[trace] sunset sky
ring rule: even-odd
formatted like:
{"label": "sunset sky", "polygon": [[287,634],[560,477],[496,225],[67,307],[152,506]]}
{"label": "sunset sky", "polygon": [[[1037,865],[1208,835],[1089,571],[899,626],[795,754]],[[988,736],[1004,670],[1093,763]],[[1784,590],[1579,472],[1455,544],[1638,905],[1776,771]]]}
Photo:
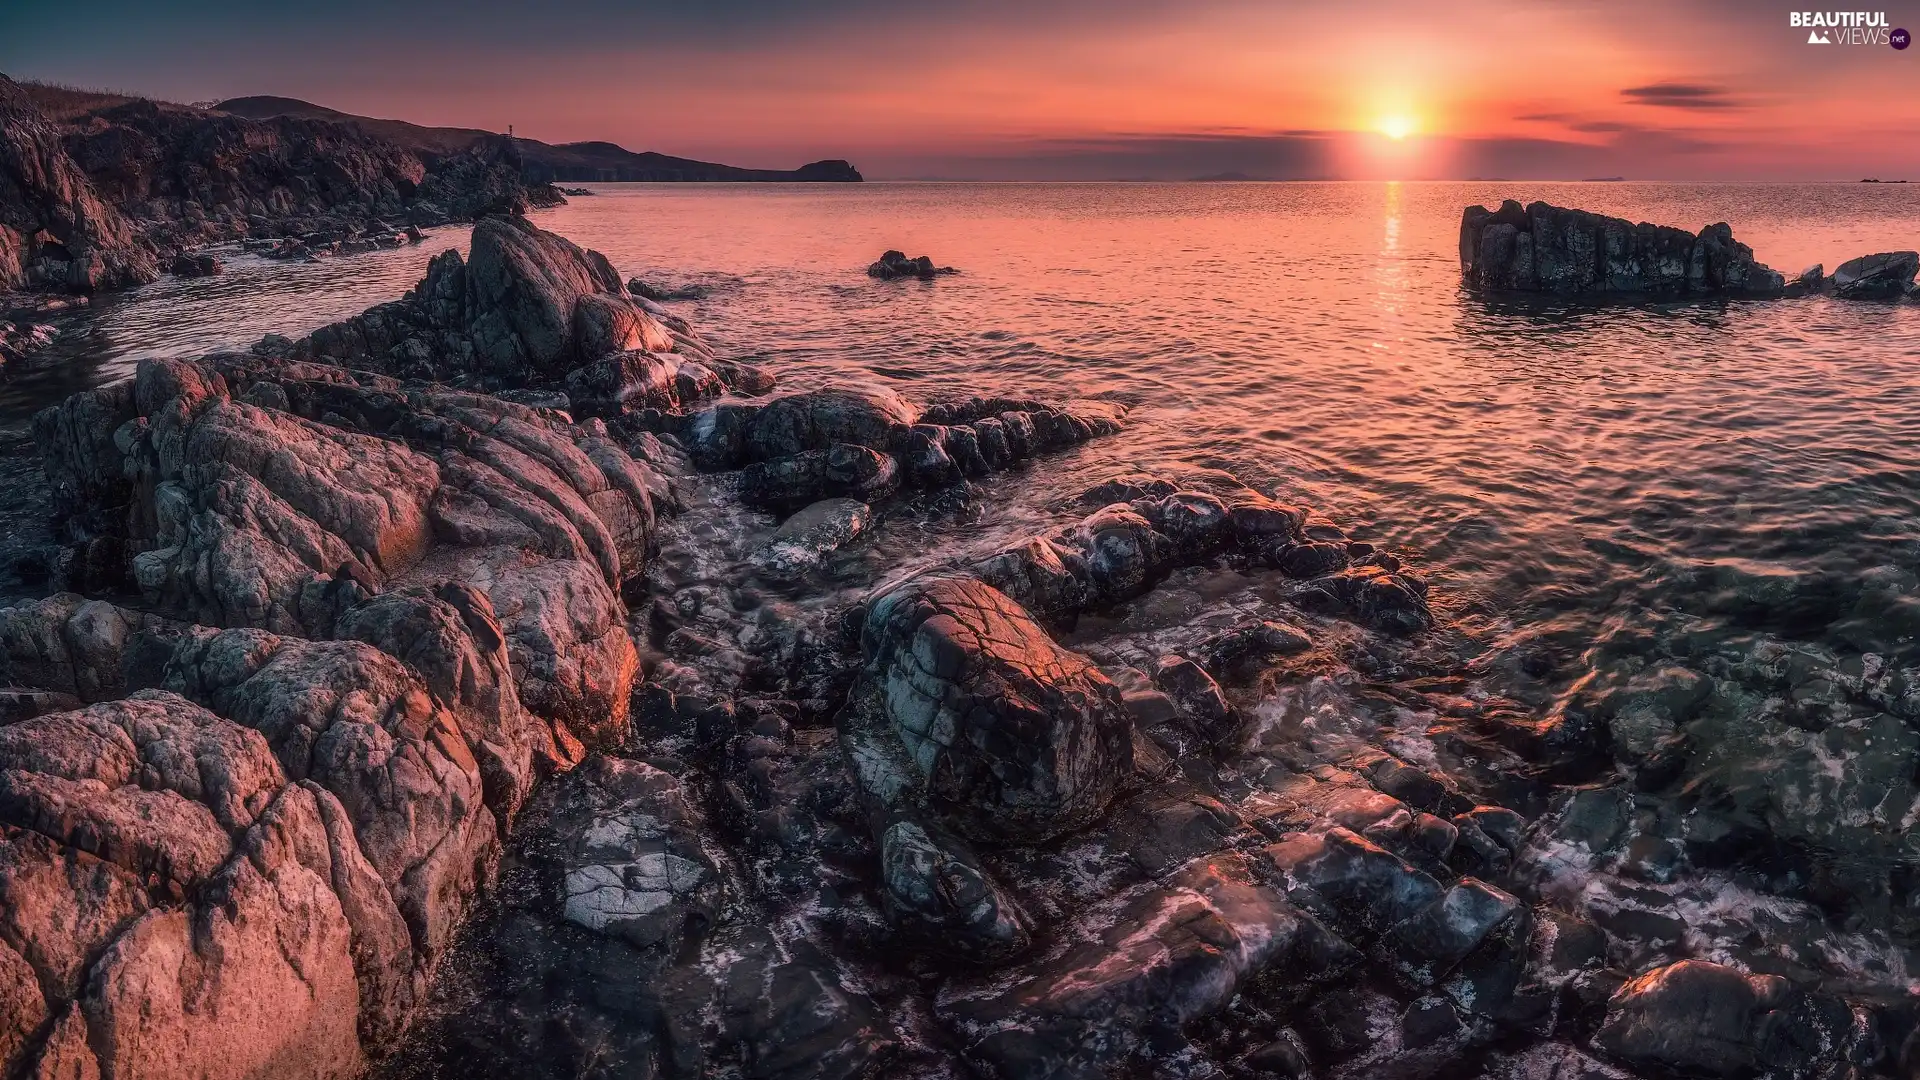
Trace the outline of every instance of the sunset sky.
{"label": "sunset sky", "polygon": [[[13,76],[129,90],[180,101],[278,93],[361,114],[502,130],[551,142],[591,139],[745,166],[790,167],[815,158],[848,157],[871,178],[1176,179],[1231,172],[1265,177],[1807,179],[1920,176],[1920,48],[1808,43],[1784,5],[1726,0],[1372,0],[1368,2],[1081,0],[713,0],[684,4],[572,0],[543,10],[488,1],[277,4],[14,1],[0,17],[0,70]],[[1920,29],[1920,4],[1886,10],[1890,26]]]}

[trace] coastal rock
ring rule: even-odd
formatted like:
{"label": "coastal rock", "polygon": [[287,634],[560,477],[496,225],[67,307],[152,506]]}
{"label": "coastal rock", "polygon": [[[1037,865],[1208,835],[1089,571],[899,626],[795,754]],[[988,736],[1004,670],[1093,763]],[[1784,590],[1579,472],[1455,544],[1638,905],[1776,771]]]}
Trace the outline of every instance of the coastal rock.
{"label": "coastal rock", "polygon": [[909,277],[924,280],[931,280],[937,276],[958,273],[953,267],[937,267],[931,258],[924,255],[911,259],[898,250],[889,250],[868,268],[868,275],[881,280],[889,280]]}
{"label": "coastal rock", "polygon": [[127,699],[0,728],[0,813],[11,827],[0,838],[0,930],[14,955],[30,964],[48,998],[28,1006],[60,1018],[39,1053],[40,1076],[57,1067],[97,1076],[102,1066],[128,1075],[280,1075],[342,1078],[358,1074],[368,1048],[392,1037],[419,990],[405,930],[349,832],[330,827],[341,806],[324,791],[289,782],[263,736],[167,693],[144,691]]}
{"label": "coastal rock", "polygon": [[184,253],[175,257],[168,265],[168,271],[176,277],[191,278],[214,276],[224,272],[224,263],[215,256],[205,253]]}
{"label": "coastal rock", "polygon": [[476,224],[467,260],[452,250],[439,255],[408,297],[323,328],[282,350],[264,343],[258,350],[411,378],[433,379],[493,389],[563,386],[580,415],[613,418],[644,409],[673,411],[708,400],[733,387],[759,392],[771,382],[749,365],[720,360],[687,324],[628,296],[607,259],[514,216],[495,216]]}
{"label": "coastal rock", "polygon": [[828,500],[878,501],[894,494],[900,486],[899,466],[893,456],[865,446],[838,444],[826,450],[810,450],[771,461],[749,464],[741,473],[741,498],[753,505],[774,510],[786,510]]}
{"label": "coastal rock", "polygon": [[1042,840],[1082,826],[1102,810],[1131,763],[1130,721],[1121,706],[1119,691],[1083,657],[1057,647],[1022,609],[996,590],[970,579],[935,579],[897,590],[873,601],[862,636],[872,675],[868,692],[903,748],[933,812],[960,835],[986,840]]}
{"label": "coastal rock", "polygon": [[[968,1042],[967,1054],[1001,1076],[1102,1076],[1148,1043],[1179,1042],[1183,1026],[1225,1005],[1241,985],[1272,965],[1282,965],[1311,950],[1307,942],[1325,932],[1281,896],[1256,881],[1242,858],[1228,854],[1193,866],[1133,899],[1105,925],[1097,923],[1058,958],[1022,968],[984,992],[958,995],[944,1007]],[[1311,959],[1303,956],[1290,974],[1311,976]]]}
{"label": "coastal rock", "polygon": [[784,396],[769,401],[752,415],[745,428],[743,449],[749,461],[766,461],[843,444],[881,449],[889,447],[894,427],[914,424],[919,411],[894,392],[881,386],[825,389]]}
{"label": "coastal rock", "polygon": [[1916,271],[1920,269],[1920,253],[1905,251],[1870,255],[1850,260],[1836,268],[1830,279],[1835,296],[1847,299],[1897,299],[1913,291]]}
{"label": "coastal rock", "polygon": [[926,948],[973,963],[1001,962],[1025,950],[1032,941],[1028,916],[1013,897],[998,885],[961,841],[907,818],[894,821],[880,836],[881,859],[880,878],[890,922],[912,940]]}
{"label": "coastal rock", "polygon": [[871,510],[864,504],[850,499],[836,498],[811,504],[783,522],[764,548],[754,554],[754,562],[761,569],[777,577],[792,577],[819,565],[826,557],[855,540],[868,529]]}
{"label": "coastal rock", "polygon": [[1594,1038],[1597,1046],[1610,1055],[1635,1067],[1657,1067],[1709,1076],[1745,1076],[1759,1064],[1758,1022],[1785,993],[1785,982],[1776,977],[1750,976],[1720,964],[1688,960],[1650,971],[1620,988],[1609,1004],[1606,1021]]}
{"label": "coastal rock", "polygon": [[1704,296],[1778,296],[1785,288],[1784,276],[1753,260],[1751,249],[1735,241],[1725,223],[1706,226],[1699,234],[1535,202],[1524,207],[1509,199],[1497,211],[1474,205],[1463,214],[1459,246],[1463,276],[1470,287],[1489,292],[1537,292],[1557,295]]}
{"label": "coastal rock", "polygon": [[38,287],[87,293],[151,281],[159,275],[154,251],[108,194],[98,189],[68,152],[57,127],[45,117],[16,83],[0,74],[0,230],[0,290]]}
{"label": "coastal rock", "polygon": [[694,810],[681,784],[668,774],[640,762],[596,755],[541,797],[551,799],[548,823],[559,845],[561,911],[565,920],[585,929],[621,939],[637,947],[674,951],[689,933],[698,933],[719,918],[727,888],[717,861],[707,852],[701,832],[704,822]]}

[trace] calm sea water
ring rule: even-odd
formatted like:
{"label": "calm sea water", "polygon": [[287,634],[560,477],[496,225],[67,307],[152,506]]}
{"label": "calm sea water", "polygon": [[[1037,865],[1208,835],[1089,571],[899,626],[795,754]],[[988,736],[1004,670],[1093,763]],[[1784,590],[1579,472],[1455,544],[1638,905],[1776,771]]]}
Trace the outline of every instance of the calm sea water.
{"label": "calm sea water", "polygon": [[[1112,471],[1176,462],[1218,466],[1321,507],[1364,538],[1410,551],[1427,564],[1457,625],[1493,639],[1519,624],[1575,631],[1632,610],[1686,604],[1684,583],[1721,564],[1764,575],[1855,575],[1875,566],[1914,564],[1920,543],[1920,307],[1811,300],[1582,309],[1491,306],[1459,291],[1456,234],[1462,206],[1513,196],[1693,228],[1725,219],[1761,259],[1788,273],[1870,252],[1920,246],[1920,185],[1395,184],[686,186],[608,185],[536,220],[658,284],[706,283],[709,299],[679,306],[725,350],[764,354],[789,387],[856,372],[887,380],[914,398],[979,391],[1117,399],[1133,408],[1129,431],[999,485],[989,514],[880,540],[903,554],[1024,530],[1060,513],[1055,500]],[[296,334],[401,294],[461,231],[443,229],[426,247],[295,266],[237,256],[225,277],[161,281],[69,321],[57,363],[0,387],[0,422],[16,428],[30,410],[80,386],[126,376],[136,359],[247,345],[266,332]],[[964,274],[924,284],[871,282],[862,268],[887,247],[928,254]]]}

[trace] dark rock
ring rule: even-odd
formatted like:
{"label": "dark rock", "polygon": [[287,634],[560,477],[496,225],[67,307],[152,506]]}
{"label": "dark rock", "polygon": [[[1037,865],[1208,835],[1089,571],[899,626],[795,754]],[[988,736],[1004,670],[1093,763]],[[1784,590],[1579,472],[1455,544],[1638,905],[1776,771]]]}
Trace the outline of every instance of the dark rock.
{"label": "dark rock", "polygon": [[924,280],[930,280],[937,276],[956,274],[956,270],[950,267],[936,267],[931,259],[925,255],[911,259],[898,250],[889,250],[867,269],[869,276],[883,280],[909,277]]}
{"label": "dark rock", "polygon": [[728,891],[716,859],[706,850],[701,821],[678,779],[643,763],[598,755],[541,795],[553,803],[548,825],[555,837],[561,872],[560,911],[566,921],[642,948],[658,947],[672,954],[689,934],[698,934],[717,918]]}
{"label": "dark rock", "polygon": [[891,923],[925,947],[971,963],[1002,962],[1025,950],[1032,940],[1028,917],[1015,900],[992,879],[962,842],[908,819],[895,820],[881,835],[880,883]]}
{"label": "dark rock", "polygon": [[825,450],[839,443],[883,450],[889,448],[895,427],[913,424],[918,410],[893,391],[878,387],[826,388],[775,398],[753,413],[746,426],[744,449],[748,461],[767,461],[813,450]]}
{"label": "dark rock", "polygon": [[1833,273],[1831,282],[1835,296],[1848,299],[1896,299],[1913,292],[1916,272],[1920,267],[1920,252],[1902,251],[1863,256],[1843,263]]}
{"label": "dark rock", "polygon": [[1131,765],[1131,726],[1116,688],[1083,657],[1060,648],[1012,600],[978,581],[963,578],[919,581],[882,596],[871,603],[862,637],[871,675],[870,697],[883,708],[885,728],[899,741],[932,810],[957,832],[976,839],[1037,841],[1078,828],[1098,815]]}
{"label": "dark rock", "polygon": [[1595,1045],[1611,1056],[1636,1067],[1657,1067],[1699,1075],[1728,1077],[1748,1075],[1760,1064],[1756,1024],[1784,994],[1785,983],[1776,977],[1750,976],[1720,964],[1688,960],[1650,971],[1623,986],[1610,1003],[1606,1021],[1595,1036]]}
{"label": "dark rock", "polygon": [[831,554],[855,540],[867,530],[870,520],[870,510],[865,504],[847,498],[836,498],[814,503],[799,511],[782,523],[764,548],[754,554],[753,562],[762,570],[777,577],[792,577],[818,566]]}
{"label": "dark rock", "polygon": [[1434,879],[1383,848],[1345,828],[1334,828],[1324,834],[1298,834],[1266,849],[1266,856],[1284,877],[1290,898],[1304,907],[1362,931],[1376,935],[1416,915],[1440,899],[1443,890]]}
{"label": "dark rock", "polygon": [[204,253],[194,254],[184,253],[175,257],[168,266],[169,272],[178,277],[191,278],[213,276],[224,272],[224,263],[213,255]]}
{"label": "dark rock", "polygon": [[1237,733],[1241,722],[1219,686],[1203,667],[1183,657],[1168,656],[1161,659],[1153,674],[1154,681],[1174,702],[1188,726],[1205,741],[1217,745],[1225,743]]}
{"label": "dark rock", "polygon": [[1163,884],[1144,891],[1111,920],[1110,926],[1057,958],[1017,970],[982,992],[958,995],[944,1006],[968,1042],[968,1054],[1001,1076],[1106,1076],[1136,1050],[1156,1042],[1177,1041],[1181,1027],[1226,1005],[1240,987],[1269,966],[1296,960],[1319,928],[1276,893],[1254,881],[1242,859],[1231,855],[1195,864]]}
{"label": "dark rock", "polygon": [[891,455],[863,446],[840,443],[826,450],[813,450],[747,466],[741,473],[741,497],[750,504],[774,510],[790,510],[827,499],[848,499],[871,503],[891,496],[900,487],[899,468]]}
{"label": "dark rock", "polygon": [[1470,206],[1463,215],[1459,246],[1463,275],[1470,287],[1490,292],[1542,292],[1560,295],[1687,296],[1779,296],[1786,284],[1782,275],[1756,262],[1749,247],[1734,241],[1726,224],[1709,225],[1696,236],[1679,229],[1628,221],[1537,202],[1523,208],[1510,200],[1497,211]]}

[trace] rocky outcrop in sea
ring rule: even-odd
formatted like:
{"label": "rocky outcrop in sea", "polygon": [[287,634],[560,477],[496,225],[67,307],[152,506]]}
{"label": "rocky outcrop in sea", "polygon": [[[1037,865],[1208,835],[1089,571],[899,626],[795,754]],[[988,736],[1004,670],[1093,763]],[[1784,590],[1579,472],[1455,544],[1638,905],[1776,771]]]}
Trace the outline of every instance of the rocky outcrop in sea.
{"label": "rocky outcrop in sea", "polygon": [[[784,393],[761,366],[723,357],[693,326],[624,288],[607,260],[514,217],[487,217],[402,300],[253,351],[143,363],[133,381],[76,395],[34,423],[61,542],[46,558],[59,591],[0,616],[0,1074],[121,1077],[1401,1077],[1898,1077],[1915,1066],[1916,1009],[1900,971],[1870,959],[1908,935],[1903,817],[1914,796],[1906,652],[1879,634],[1895,582],[1850,593],[1861,657],[1834,656],[1758,634],[1717,638],[1677,615],[1641,639],[1593,643],[1634,660],[1549,694],[1549,659],[1458,652],[1454,598],[1410,557],[1358,540],[1326,516],[1213,468],[1146,470],[1059,492],[1048,526],[881,561],[879,539],[1052,474],[1090,441],[1126,439],[1126,412],[1105,402],[980,396],[929,401],[850,379]],[[1783,591],[1731,572],[1701,585],[1737,613]]]}
{"label": "rocky outcrop in sea", "polygon": [[1489,293],[1541,293],[1559,296],[1614,296],[1672,299],[1695,297],[1776,298],[1826,291],[1848,299],[1898,299],[1913,293],[1917,255],[1912,252],[1885,253],[1851,260],[1827,278],[1817,265],[1792,280],[1756,260],[1750,247],[1735,240],[1727,223],[1709,225],[1696,234],[1680,229],[1631,221],[1535,202],[1526,206],[1509,199],[1497,209],[1471,205],[1463,213],[1460,236],[1462,276],[1470,288]]}

